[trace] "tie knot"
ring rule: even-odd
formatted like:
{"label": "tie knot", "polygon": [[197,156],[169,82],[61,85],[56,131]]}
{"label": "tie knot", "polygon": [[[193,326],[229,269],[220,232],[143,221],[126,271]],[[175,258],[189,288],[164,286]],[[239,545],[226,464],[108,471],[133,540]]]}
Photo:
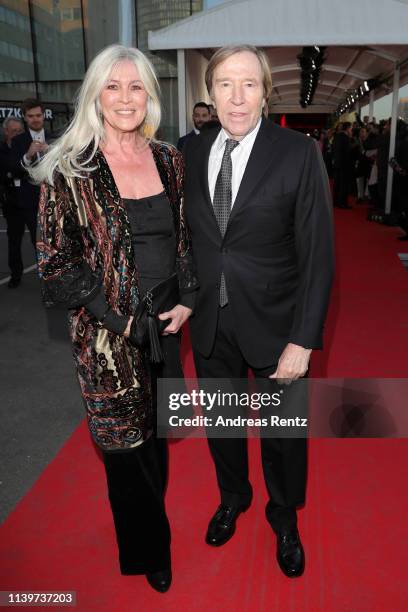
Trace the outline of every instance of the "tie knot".
{"label": "tie knot", "polygon": [[239,141],[231,139],[227,139],[226,141],[224,154],[229,154],[234,150],[237,145],[239,145]]}

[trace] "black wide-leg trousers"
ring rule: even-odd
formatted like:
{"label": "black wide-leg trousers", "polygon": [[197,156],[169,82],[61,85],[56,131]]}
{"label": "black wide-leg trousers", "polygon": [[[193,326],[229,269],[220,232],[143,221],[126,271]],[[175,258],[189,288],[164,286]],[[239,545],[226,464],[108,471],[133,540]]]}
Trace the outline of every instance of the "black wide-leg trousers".
{"label": "black wide-leg trousers", "polygon": [[[296,507],[303,504],[305,500],[307,465],[307,438],[273,438],[261,437],[261,453],[264,477],[269,497],[266,509],[266,518],[276,532],[288,527],[295,526],[297,522]],[[198,378],[227,378],[246,379],[250,367],[257,379],[266,378],[276,370],[276,363],[262,369],[252,367],[245,361],[236,339],[239,332],[235,327],[229,305],[219,309],[218,325],[214,348],[208,359],[194,350],[195,364]],[[211,454],[215,464],[218,486],[220,491],[222,504],[233,506],[248,505],[252,498],[252,488],[248,478],[247,438],[216,438],[209,435],[208,442]]]}
{"label": "black wide-leg trousers", "polygon": [[165,510],[164,497],[167,474],[167,441],[152,436],[137,448],[123,452],[103,453],[108,486],[109,498],[113,516],[119,553],[121,574],[141,574],[152,573],[170,568],[170,528]]}
{"label": "black wide-leg trousers", "polygon": [[[165,509],[165,496],[168,472],[168,455],[167,438],[157,438],[155,432],[148,440],[135,449],[123,452],[103,453],[110,503],[113,515],[119,552],[121,574],[147,574],[171,568],[170,544],[171,540],[170,526]],[[171,335],[160,338],[164,355],[164,363],[159,365],[148,364],[152,388],[152,402],[155,412],[157,401],[157,381],[159,377],[182,377],[183,373],[180,358],[180,335]]]}

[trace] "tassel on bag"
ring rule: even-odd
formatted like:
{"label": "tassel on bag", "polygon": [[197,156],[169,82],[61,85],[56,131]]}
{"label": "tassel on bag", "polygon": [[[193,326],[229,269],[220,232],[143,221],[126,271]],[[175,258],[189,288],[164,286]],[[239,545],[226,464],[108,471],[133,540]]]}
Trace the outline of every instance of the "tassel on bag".
{"label": "tassel on bag", "polygon": [[164,358],[160,342],[158,333],[158,329],[155,315],[149,314],[147,318],[148,320],[148,329],[150,349],[150,358],[151,362],[155,363],[159,363],[163,362]]}

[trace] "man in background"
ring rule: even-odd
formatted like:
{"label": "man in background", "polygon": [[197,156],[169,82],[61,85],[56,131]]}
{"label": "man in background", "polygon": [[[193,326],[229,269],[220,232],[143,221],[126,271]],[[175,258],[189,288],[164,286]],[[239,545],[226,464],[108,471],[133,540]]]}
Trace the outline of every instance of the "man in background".
{"label": "man in background", "polygon": [[347,201],[351,190],[353,174],[353,170],[351,150],[352,124],[344,121],[339,132],[335,134],[333,145],[334,186],[333,198],[335,207],[343,209],[351,209]]}
{"label": "man in background", "polygon": [[24,232],[24,219],[22,214],[16,203],[17,193],[11,170],[11,145],[13,138],[24,132],[24,126],[20,119],[13,117],[9,117],[4,120],[3,125],[5,141],[0,144],[0,176],[1,204],[3,212],[7,225],[8,247],[8,264],[11,273],[11,277],[8,283],[8,288],[15,288],[20,284],[23,268],[23,264],[21,256],[21,243]]}
{"label": "man in background", "polygon": [[[21,222],[22,233],[26,225],[29,231],[32,243],[35,249],[38,204],[40,192],[40,187],[33,184],[30,180],[26,167],[38,162],[48,149],[49,134],[44,130],[44,109],[42,103],[35,99],[26,99],[22,105],[22,111],[27,130],[13,138],[11,145],[10,158],[10,168],[15,189],[16,205]],[[20,241],[13,246],[21,259],[21,236]],[[14,283],[18,287],[19,281],[16,279]]]}
{"label": "man in background", "polygon": [[182,152],[186,144],[190,139],[195,137],[200,134],[204,124],[209,121],[211,117],[210,112],[209,106],[204,102],[199,102],[195,104],[193,111],[192,118],[194,126],[193,130],[178,140],[177,147]]}

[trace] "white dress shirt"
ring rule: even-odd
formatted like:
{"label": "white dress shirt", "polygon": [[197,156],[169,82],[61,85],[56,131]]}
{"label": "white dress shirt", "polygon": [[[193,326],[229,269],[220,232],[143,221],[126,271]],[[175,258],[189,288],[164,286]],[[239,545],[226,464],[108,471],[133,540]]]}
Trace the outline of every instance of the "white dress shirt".
{"label": "white dress shirt", "polygon": [[[35,142],[45,143],[45,134],[44,127],[41,131],[36,131],[29,129],[32,139]],[[26,154],[23,156],[23,160],[26,165],[30,165],[33,161],[33,159],[29,159]],[[37,153],[36,158],[38,160],[42,157]]]}
{"label": "white dress shirt", "polygon": [[[231,208],[232,208],[242,180],[250,154],[261,124],[261,117],[254,129],[247,134],[239,143],[231,153],[232,169],[232,199]],[[213,200],[216,182],[220,170],[225,147],[225,142],[229,137],[223,127],[211,147],[208,166],[208,182],[211,201]]]}
{"label": "white dress shirt", "polygon": [[38,142],[45,143],[45,134],[44,127],[43,129],[39,131],[29,130],[33,141]]}

